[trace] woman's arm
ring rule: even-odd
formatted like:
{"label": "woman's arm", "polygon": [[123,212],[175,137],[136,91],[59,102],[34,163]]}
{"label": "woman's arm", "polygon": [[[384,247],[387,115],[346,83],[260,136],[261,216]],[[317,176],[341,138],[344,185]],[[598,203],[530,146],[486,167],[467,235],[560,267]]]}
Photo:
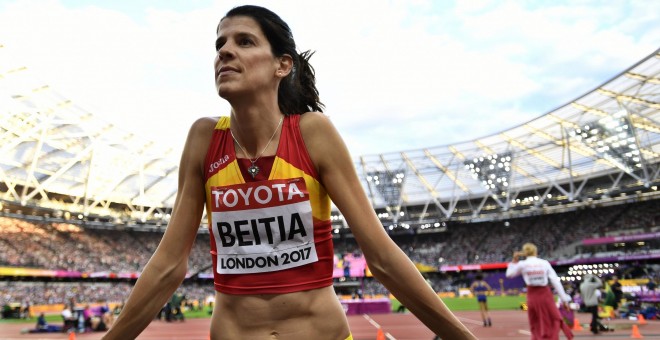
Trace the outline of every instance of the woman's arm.
{"label": "woman's arm", "polygon": [[178,191],[170,221],[158,247],[141,274],[117,320],[113,324],[111,328],[102,339],[134,339],[147,327],[181,283],[186,275],[188,258],[198,230],[203,212],[205,200],[205,194],[203,172],[204,159],[214,124],[213,119],[203,118],[194,123],[190,130],[182,156],[179,168],[178,185]]}
{"label": "woman's arm", "polygon": [[387,289],[421,321],[435,333],[443,338],[450,339],[477,339],[451,312],[427,283],[412,262],[391,239],[385,231],[366,195],[355,170],[353,162],[343,141],[327,117],[320,113],[311,112],[303,115],[301,122],[301,130],[311,158],[318,170],[321,181],[334,203],[345,217],[366,259],[372,273]]}
{"label": "woman's arm", "polygon": [[522,271],[522,267],[520,264],[516,263],[510,263],[507,265],[507,269],[505,275],[508,278],[512,278],[521,275]]}
{"label": "woman's arm", "polygon": [[519,264],[519,257],[525,255],[522,253],[517,251],[513,253],[512,263],[511,261],[507,266],[507,269],[505,275],[507,278],[511,278],[522,274],[523,265]]}
{"label": "woman's arm", "polygon": [[596,277],[594,277],[595,279],[595,283],[597,288],[601,288],[603,284],[602,280],[600,278]]}
{"label": "woman's arm", "polygon": [[563,302],[570,302],[571,298],[565,291],[561,281],[555,271],[547,261],[543,263],[545,263],[548,279]]}

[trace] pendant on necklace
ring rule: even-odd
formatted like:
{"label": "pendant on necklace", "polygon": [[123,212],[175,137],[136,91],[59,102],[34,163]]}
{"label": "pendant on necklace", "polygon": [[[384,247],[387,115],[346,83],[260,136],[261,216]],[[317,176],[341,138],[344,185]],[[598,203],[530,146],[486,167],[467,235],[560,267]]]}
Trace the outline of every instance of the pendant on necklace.
{"label": "pendant on necklace", "polygon": [[260,168],[253,163],[249,168],[248,166],[247,172],[252,176],[253,180],[258,173],[259,173],[260,169]]}

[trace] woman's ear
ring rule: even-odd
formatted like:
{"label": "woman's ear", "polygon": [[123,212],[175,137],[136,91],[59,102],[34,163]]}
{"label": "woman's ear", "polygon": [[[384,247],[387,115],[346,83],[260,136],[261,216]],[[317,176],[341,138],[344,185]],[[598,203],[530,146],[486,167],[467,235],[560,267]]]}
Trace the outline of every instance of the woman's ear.
{"label": "woman's ear", "polygon": [[279,77],[283,78],[290,74],[293,68],[293,59],[289,54],[285,54],[278,58],[278,67],[276,71],[276,75]]}

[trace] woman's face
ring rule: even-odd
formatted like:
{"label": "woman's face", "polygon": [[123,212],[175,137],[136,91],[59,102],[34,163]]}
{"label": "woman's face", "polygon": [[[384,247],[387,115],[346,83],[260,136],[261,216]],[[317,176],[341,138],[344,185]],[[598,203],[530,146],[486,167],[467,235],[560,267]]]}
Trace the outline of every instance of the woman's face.
{"label": "woman's face", "polygon": [[277,79],[276,75],[279,65],[278,59],[272,53],[270,44],[256,21],[249,17],[243,16],[227,17],[221,21],[218,27],[216,43],[215,74],[216,88],[219,95],[228,100],[243,94],[254,94],[263,91],[273,90],[277,93]]}

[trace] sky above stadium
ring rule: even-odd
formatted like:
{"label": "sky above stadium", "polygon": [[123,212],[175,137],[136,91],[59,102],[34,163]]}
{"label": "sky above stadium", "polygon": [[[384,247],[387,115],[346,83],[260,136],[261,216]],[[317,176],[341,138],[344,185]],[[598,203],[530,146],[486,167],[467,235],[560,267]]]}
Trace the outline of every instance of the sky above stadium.
{"label": "sky above stadium", "polygon": [[[467,141],[515,127],[555,109],[604,83],[660,47],[660,1],[408,1],[250,1],[270,8],[290,24],[299,49],[317,51],[311,60],[317,74],[317,84],[328,114],[348,144],[353,156],[417,149]],[[180,150],[192,121],[200,117],[228,115],[231,107],[215,94],[213,67],[215,32],[219,19],[231,8],[245,2],[201,0],[183,1],[134,0],[114,1],[27,0],[21,1],[0,0],[0,53],[9,53],[14,60],[36,71],[43,83],[107,122]],[[2,65],[2,71],[16,65]]]}

